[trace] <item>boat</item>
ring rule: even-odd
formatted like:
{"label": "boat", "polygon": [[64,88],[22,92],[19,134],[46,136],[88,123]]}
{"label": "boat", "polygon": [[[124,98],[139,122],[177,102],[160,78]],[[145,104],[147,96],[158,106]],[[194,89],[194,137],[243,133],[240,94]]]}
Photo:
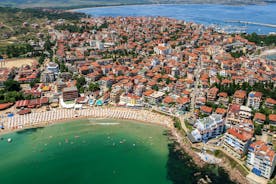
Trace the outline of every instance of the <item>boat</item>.
{"label": "boat", "polygon": [[11,143],[13,141],[11,140],[13,139],[9,138],[7,139],[8,143]]}

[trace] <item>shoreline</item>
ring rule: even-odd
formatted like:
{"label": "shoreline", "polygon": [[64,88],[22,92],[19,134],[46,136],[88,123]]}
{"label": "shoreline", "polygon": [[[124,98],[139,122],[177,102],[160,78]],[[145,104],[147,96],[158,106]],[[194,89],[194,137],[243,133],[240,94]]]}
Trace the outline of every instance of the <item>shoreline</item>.
{"label": "shoreline", "polygon": [[241,6],[251,6],[253,5],[264,6],[268,4],[274,4],[272,3],[265,2],[265,3],[242,4],[236,4],[218,3],[199,3],[187,2],[185,3],[174,3],[176,4],[168,3],[160,3],[162,4],[153,3],[135,4],[130,4],[106,5],[97,5],[93,6],[93,5],[86,7],[85,6],[82,8],[71,8],[69,7],[64,9],[65,11],[70,12],[77,12],[80,10],[84,10],[96,8],[111,8],[115,7],[130,6],[150,6],[155,5],[153,6],[160,5],[195,5],[213,5],[230,6],[234,6],[232,7]]}
{"label": "shoreline", "polygon": [[221,158],[221,162],[217,164],[210,164],[203,161],[197,153],[199,152],[197,151],[195,151],[194,148],[187,138],[180,135],[182,133],[177,130],[176,129],[174,133],[172,130],[171,135],[172,141],[179,145],[177,145],[177,149],[189,155],[192,159],[195,164],[200,168],[202,168],[208,165],[215,165],[224,169],[227,173],[231,181],[236,182],[242,184],[249,184],[249,182],[246,178],[246,177],[242,175],[242,173],[234,167],[233,169],[230,164],[230,160],[228,160],[226,156],[224,156]]}
{"label": "shoreline", "polygon": [[[94,118],[95,119],[108,119],[121,120],[125,120],[134,121],[146,124],[161,126],[166,128],[171,129],[173,125],[173,121],[172,118],[167,116],[158,114],[147,110],[141,110],[124,108],[110,107],[106,107],[108,108],[103,108],[83,109],[86,110],[100,110],[98,111],[105,110],[111,110],[112,113],[124,110],[130,113],[136,114],[140,111],[145,114],[145,113],[149,113],[149,115],[159,116],[157,120],[162,119],[168,121],[164,123],[160,123],[163,121],[158,122],[145,119],[141,118],[125,118],[121,116],[118,117],[114,116],[110,116],[106,114],[92,115],[87,115],[89,116],[80,115],[76,116],[73,113],[73,117],[68,117],[55,119],[47,121],[40,121],[36,123],[27,125],[25,126],[21,125],[17,125],[8,129],[0,130],[0,136],[24,130],[28,130],[28,129],[44,127],[51,126],[57,124],[63,123],[80,120],[90,119]],[[5,127],[7,126],[8,122],[4,122]],[[20,115],[16,115],[15,117],[20,117]],[[74,111],[78,113],[78,110]],[[22,115],[23,117],[28,115]],[[38,113],[36,114],[40,114],[42,113]],[[21,128],[18,126],[22,126]],[[55,112],[59,113],[58,111]]]}

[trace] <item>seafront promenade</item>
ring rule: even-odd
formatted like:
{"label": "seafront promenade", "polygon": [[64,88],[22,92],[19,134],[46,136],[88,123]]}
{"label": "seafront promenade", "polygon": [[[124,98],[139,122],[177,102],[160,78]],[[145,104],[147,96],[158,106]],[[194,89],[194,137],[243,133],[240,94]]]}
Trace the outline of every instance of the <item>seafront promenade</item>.
{"label": "seafront promenade", "polygon": [[37,112],[25,115],[16,115],[12,117],[6,117],[2,119],[2,121],[7,132],[22,129],[41,126],[45,126],[49,124],[52,124],[57,122],[70,120],[80,118],[99,118],[116,119],[120,119],[133,120],[156,124],[164,126],[169,127],[173,125],[173,120],[169,117],[159,114],[146,110],[141,110],[125,108],[115,107],[95,107],[91,108],[77,110],[71,109],[56,109],[49,111],[41,112]]}

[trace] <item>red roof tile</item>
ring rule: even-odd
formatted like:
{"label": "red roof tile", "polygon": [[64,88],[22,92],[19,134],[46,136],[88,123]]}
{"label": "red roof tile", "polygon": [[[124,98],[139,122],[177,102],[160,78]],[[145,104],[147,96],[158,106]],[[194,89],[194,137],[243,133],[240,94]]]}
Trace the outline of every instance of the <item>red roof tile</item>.
{"label": "red roof tile", "polygon": [[226,131],[230,134],[235,137],[244,142],[247,141],[253,137],[253,132],[249,132],[244,130],[245,129],[237,128],[230,128]]}

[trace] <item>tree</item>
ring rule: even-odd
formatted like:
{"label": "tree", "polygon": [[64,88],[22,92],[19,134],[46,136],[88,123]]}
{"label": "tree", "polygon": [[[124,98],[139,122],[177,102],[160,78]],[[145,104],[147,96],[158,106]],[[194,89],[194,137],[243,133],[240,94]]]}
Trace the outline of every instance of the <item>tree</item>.
{"label": "tree", "polygon": [[95,92],[96,91],[100,89],[99,84],[97,83],[90,83],[89,86],[89,91]]}
{"label": "tree", "polygon": [[30,82],[30,87],[32,88],[36,85],[36,81],[34,80]]}
{"label": "tree", "polygon": [[59,66],[60,66],[60,71],[63,72],[68,72],[68,68],[65,64],[64,61],[62,61]]}
{"label": "tree", "polygon": [[42,55],[41,55],[38,61],[41,66],[44,62],[45,60],[45,58],[46,58],[44,54]]}
{"label": "tree", "polygon": [[170,78],[166,78],[166,84],[170,84],[171,83],[171,79]]}
{"label": "tree", "polygon": [[262,135],[262,125],[255,124],[255,126],[254,131],[255,135]]}
{"label": "tree", "polygon": [[157,85],[153,85],[152,88],[153,90],[158,91],[159,89]]}
{"label": "tree", "polygon": [[83,93],[84,89],[83,87],[86,83],[86,81],[84,77],[82,76],[77,78],[77,82],[76,85],[80,93],[82,91]]}
{"label": "tree", "polygon": [[5,91],[20,91],[21,89],[20,84],[16,81],[12,80],[8,80],[4,82],[4,87]]}

